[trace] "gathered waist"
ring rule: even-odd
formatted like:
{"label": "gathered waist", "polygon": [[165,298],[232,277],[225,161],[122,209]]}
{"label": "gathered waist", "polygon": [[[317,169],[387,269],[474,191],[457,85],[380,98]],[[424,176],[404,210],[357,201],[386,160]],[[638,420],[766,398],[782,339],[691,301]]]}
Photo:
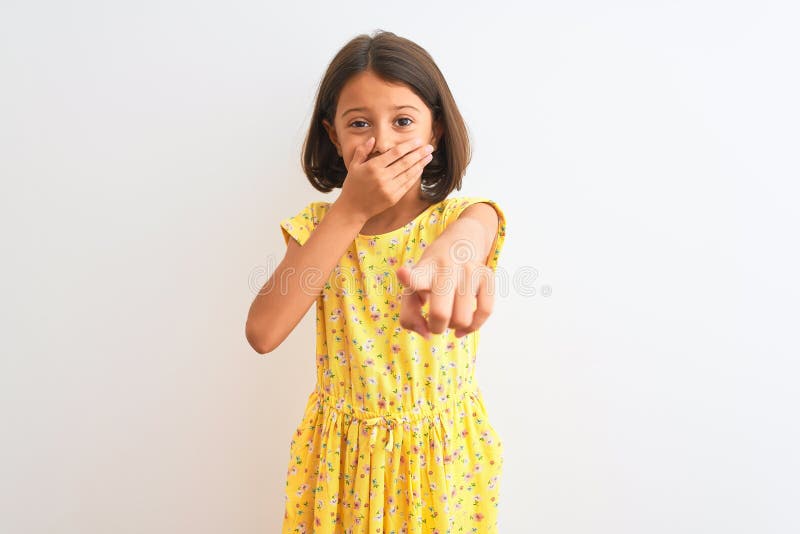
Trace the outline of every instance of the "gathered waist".
{"label": "gathered waist", "polygon": [[402,424],[411,424],[429,419],[434,424],[439,424],[443,413],[453,413],[457,407],[469,396],[480,398],[480,392],[476,385],[460,391],[446,400],[434,406],[420,406],[409,409],[392,412],[380,413],[356,409],[343,398],[335,396],[328,392],[318,383],[311,395],[315,396],[320,407],[324,405],[333,411],[332,418],[344,417],[346,422],[358,423],[364,426],[372,426],[370,444],[374,444],[378,425],[387,428],[389,433],[386,450],[391,450],[393,443],[393,430]]}

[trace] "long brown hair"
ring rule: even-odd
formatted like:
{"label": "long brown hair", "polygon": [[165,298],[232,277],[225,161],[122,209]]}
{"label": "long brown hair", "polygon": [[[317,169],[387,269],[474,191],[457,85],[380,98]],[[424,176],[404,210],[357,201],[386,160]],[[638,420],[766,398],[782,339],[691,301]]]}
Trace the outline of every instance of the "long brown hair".
{"label": "long brown hair", "polygon": [[418,95],[431,111],[434,123],[438,120],[442,126],[442,133],[431,161],[423,169],[421,198],[433,202],[438,202],[446,198],[451,191],[461,189],[461,180],[471,159],[471,148],[467,128],[443,75],[428,52],[415,43],[388,31],[378,30],[371,35],[361,34],[349,41],[332,59],[319,86],[310,126],[303,146],[301,164],[306,175],[313,187],[322,192],[342,187],[347,171],[342,158],[331,141],[322,123],[323,118],[333,125],[336,107],[341,89],[351,77],[368,69],[389,83],[403,83]]}

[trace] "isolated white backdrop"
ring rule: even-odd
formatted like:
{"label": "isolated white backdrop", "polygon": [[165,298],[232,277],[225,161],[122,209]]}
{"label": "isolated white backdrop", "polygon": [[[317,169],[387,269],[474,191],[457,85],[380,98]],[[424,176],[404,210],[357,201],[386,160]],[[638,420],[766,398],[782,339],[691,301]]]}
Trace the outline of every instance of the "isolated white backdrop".
{"label": "isolated white backdrop", "polygon": [[356,34],[382,29],[416,40],[437,60],[469,125],[475,152],[461,194],[490,196],[505,208],[509,232],[499,265],[508,273],[533,272],[522,290],[500,295],[482,333],[477,373],[493,423],[507,448],[501,495],[501,533],[782,533],[800,530],[798,478],[798,247],[798,10],[793,2],[752,1],[459,3],[98,1],[48,2],[5,0],[0,7],[0,231],[2,235],[2,358],[0,362],[0,531],[10,533],[269,533],[279,531],[289,441],[314,380],[313,308],[279,350],[261,357],[247,345],[243,326],[255,289],[252,275],[277,264],[285,249],[277,223],[313,199],[333,199],[312,190],[301,173],[298,159],[317,84],[335,51]]}

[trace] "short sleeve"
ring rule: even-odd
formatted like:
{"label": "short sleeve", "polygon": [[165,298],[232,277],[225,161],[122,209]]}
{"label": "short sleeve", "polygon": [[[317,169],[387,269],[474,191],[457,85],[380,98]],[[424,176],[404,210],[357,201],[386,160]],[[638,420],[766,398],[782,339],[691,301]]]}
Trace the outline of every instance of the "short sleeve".
{"label": "short sleeve", "polygon": [[315,201],[308,204],[296,214],[280,221],[280,226],[285,243],[288,247],[288,241],[290,236],[296,240],[301,246],[305,243],[318,224],[323,214],[324,203]]}
{"label": "short sleeve", "polygon": [[456,220],[466,208],[474,204],[482,202],[490,204],[495,210],[498,216],[498,229],[490,251],[488,257],[486,265],[496,272],[500,253],[504,244],[506,232],[506,219],[503,211],[496,201],[483,197],[455,197],[447,199],[441,219],[442,225],[442,231],[451,223]]}

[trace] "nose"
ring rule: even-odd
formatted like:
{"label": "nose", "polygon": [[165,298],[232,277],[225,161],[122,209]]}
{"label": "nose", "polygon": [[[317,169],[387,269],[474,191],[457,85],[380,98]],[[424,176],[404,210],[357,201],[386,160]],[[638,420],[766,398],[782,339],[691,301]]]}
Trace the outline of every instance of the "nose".
{"label": "nose", "polygon": [[393,137],[393,133],[389,127],[381,124],[375,126],[373,134],[375,138],[372,154],[370,154],[370,159],[384,153],[395,145],[398,141]]}

